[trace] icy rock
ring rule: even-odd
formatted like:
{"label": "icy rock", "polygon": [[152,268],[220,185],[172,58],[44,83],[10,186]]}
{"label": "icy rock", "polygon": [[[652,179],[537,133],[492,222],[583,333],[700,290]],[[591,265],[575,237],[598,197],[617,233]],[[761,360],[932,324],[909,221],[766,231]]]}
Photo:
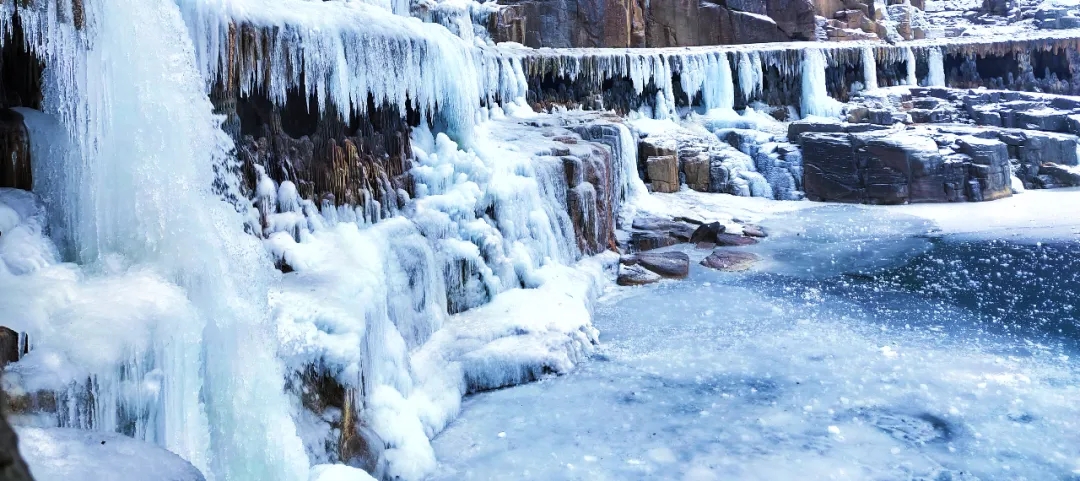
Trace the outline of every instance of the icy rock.
{"label": "icy rock", "polygon": [[671,220],[652,216],[636,218],[633,222],[628,248],[632,252],[646,251],[689,241],[697,226],[681,220]]}
{"label": "icy rock", "polygon": [[758,242],[755,238],[742,235],[727,233],[723,233],[716,236],[716,245],[722,247],[735,247],[752,245],[758,243]]}
{"label": "icy rock", "polygon": [[718,270],[730,272],[735,272],[747,270],[760,260],[759,256],[750,252],[740,251],[735,251],[717,248],[711,254],[701,261],[701,265]]}
{"label": "icy rock", "polygon": [[1071,115],[1067,117],[1067,121],[1069,132],[1075,135],[1080,135],[1080,115]]}
{"label": "icy rock", "polygon": [[343,437],[341,444],[341,459],[343,463],[349,466],[361,469],[377,478],[381,478],[386,469],[385,446],[384,442],[375,431],[365,425],[355,424],[351,430],[351,434]]}
{"label": "icy rock", "polygon": [[623,257],[619,262],[625,266],[639,266],[660,276],[666,278],[685,278],[689,272],[689,257],[686,253],[680,252],[665,252],[661,253],[653,252],[646,252]]}
{"label": "icy rock", "polygon": [[639,265],[620,265],[616,283],[621,286],[632,286],[649,284],[657,282],[663,279],[663,277]]}
{"label": "icy rock", "polygon": [[742,228],[743,234],[747,236],[754,237],[762,238],[767,237],[767,233],[762,227],[755,225],[744,225]]}
{"label": "icy rock", "polygon": [[1040,166],[1038,179],[1040,186],[1044,188],[1059,187],[1071,187],[1080,186],[1080,168],[1074,167],[1068,167],[1052,163],[1045,163]]}
{"label": "icy rock", "polygon": [[1016,119],[1019,127],[1035,130],[1058,132],[1064,132],[1068,131],[1068,113],[1053,109],[1047,108],[1017,112]]}
{"label": "icy rock", "polygon": [[160,447],[118,434],[65,428],[19,428],[20,447],[36,481],[204,481],[203,475],[192,465],[178,456]]}
{"label": "icy rock", "polygon": [[690,243],[698,244],[703,242],[716,244],[717,240],[717,236],[725,232],[725,226],[717,222],[710,222],[712,223],[702,225],[695,230],[691,236]]}

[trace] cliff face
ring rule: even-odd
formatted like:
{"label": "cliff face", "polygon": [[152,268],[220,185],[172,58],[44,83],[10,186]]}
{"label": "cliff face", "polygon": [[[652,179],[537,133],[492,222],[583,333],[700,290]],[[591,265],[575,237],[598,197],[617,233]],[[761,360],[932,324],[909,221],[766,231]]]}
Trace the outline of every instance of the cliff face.
{"label": "cliff face", "polygon": [[754,43],[813,39],[815,30],[814,5],[808,0],[660,0],[656,1],[632,0],[511,0],[506,7],[490,17],[489,29],[495,42],[512,41],[532,47],[667,47]]}

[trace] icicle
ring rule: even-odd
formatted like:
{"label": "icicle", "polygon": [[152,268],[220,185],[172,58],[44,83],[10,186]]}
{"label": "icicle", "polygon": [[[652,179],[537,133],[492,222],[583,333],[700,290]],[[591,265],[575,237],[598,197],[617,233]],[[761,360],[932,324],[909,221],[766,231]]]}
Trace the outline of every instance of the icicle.
{"label": "icicle", "polygon": [[904,47],[905,62],[906,68],[906,76],[905,85],[914,86],[918,86],[918,80],[916,76],[916,58],[913,51],[910,47]]}
{"label": "icicle", "polygon": [[943,62],[943,55],[941,49],[937,47],[932,47],[929,49],[928,58],[929,72],[927,80],[927,86],[946,86],[945,76]]}
{"label": "icicle", "polygon": [[739,58],[738,71],[740,87],[745,101],[748,102],[756,95],[761,94],[762,84],[762,68],[760,58],[756,52],[752,52],[748,53],[744,51],[739,53]]}
{"label": "icicle", "polygon": [[708,56],[707,72],[705,78],[705,84],[703,92],[703,100],[704,106],[707,110],[718,109],[732,109],[734,105],[734,98],[735,92],[730,64],[726,53],[720,52]]}
{"label": "icicle", "polygon": [[877,66],[873,49],[874,48],[868,46],[861,49],[865,89],[868,90],[873,90],[878,88],[877,73]]}
{"label": "icicle", "polygon": [[802,67],[802,87],[801,112],[804,117],[812,115],[830,117],[838,116],[842,113],[843,104],[832,98],[828,94],[825,75],[826,61],[820,49],[805,49]]}

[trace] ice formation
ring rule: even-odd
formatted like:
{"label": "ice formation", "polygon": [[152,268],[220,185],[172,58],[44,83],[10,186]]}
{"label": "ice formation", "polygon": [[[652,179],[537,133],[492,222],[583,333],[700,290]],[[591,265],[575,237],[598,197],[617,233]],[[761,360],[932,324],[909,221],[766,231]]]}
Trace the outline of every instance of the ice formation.
{"label": "ice formation", "polygon": [[[0,3],[0,30],[11,33],[17,17],[31,51],[47,64],[42,111],[21,109],[32,142],[35,194],[0,188],[0,319],[28,337],[33,349],[5,372],[5,390],[32,405],[55,394],[55,410],[20,417],[30,442],[76,443],[87,437],[55,426],[121,433],[166,448],[196,467],[206,479],[315,480],[359,479],[366,475],[327,454],[325,446],[345,412],[307,413],[298,400],[306,368],[315,369],[361,399],[356,414],[385,442],[388,476],[421,480],[436,466],[430,439],[454,418],[464,394],[531,380],[546,372],[566,372],[591,351],[598,338],[590,323],[592,300],[614,258],[601,252],[610,238],[597,227],[601,203],[627,223],[649,197],[636,168],[638,138],[626,125],[618,124],[605,189],[566,174],[574,155],[556,154],[542,133],[521,131],[508,117],[534,115],[525,103],[530,79],[542,74],[593,86],[624,78],[638,96],[651,95],[634,127],[669,126],[693,109],[715,138],[729,128],[768,126],[773,118],[745,105],[764,99],[766,68],[790,78],[801,71],[801,115],[839,116],[842,105],[828,96],[825,69],[845,60],[843,52],[813,48],[797,53],[729,47],[603,52],[531,51],[512,45],[493,46],[476,27],[492,7],[464,1],[120,0],[72,2]],[[347,120],[384,105],[419,118],[411,132],[413,193],[400,192],[401,205],[338,205],[304,199],[293,180],[276,181],[259,168],[252,198],[240,189],[233,144],[207,95],[221,85],[236,86],[242,95],[262,95],[279,107],[298,92],[315,112]],[[733,194],[768,198],[799,199],[799,158],[779,158],[779,141],[768,137],[740,150],[725,144]],[[861,48],[866,87],[878,86],[874,49]],[[578,212],[587,228],[577,232],[568,212],[573,198],[599,200]],[[944,84],[941,49],[931,48],[929,84]],[[906,82],[916,84],[914,51],[905,46]],[[677,105],[677,90],[699,103],[692,109]]]}
{"label": "ice formation", "polygon": [[928,58],[929,72],[926,83],[930,86],[945,86],[945,75],[943,61],[943,55],[940,48],[932,47],[929,49]]}
{"label": "ice formation", "polygon": [[828,95],[825,76],[827,61],[821,50],[810,48],[803,51],[802,74],[801,112],[803,116],[813,116],[832,117],[840,115],[843,104]]}
{"label": "ice formation", "polygon": [[861,57],[863,69],[864,86],[866,90],[873,90],[878,88],[877,71],[877,65],[873,49],[870,47],[863,47],[861,51]]}

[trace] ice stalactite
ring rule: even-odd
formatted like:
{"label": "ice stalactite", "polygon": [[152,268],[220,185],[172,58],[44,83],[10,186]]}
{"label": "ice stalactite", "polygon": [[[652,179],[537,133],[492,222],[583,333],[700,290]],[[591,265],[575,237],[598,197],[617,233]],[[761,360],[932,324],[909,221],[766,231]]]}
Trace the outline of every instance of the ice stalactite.
{"label": "ice stalactite", "polygon": [[803,116],[815,116],[834,117],[842,114],[843,104],[830,97],[827,89],[825,73],[827,62],[823,53],[820,49],[805,49],[803,55],[802,72],[801,112]]}
{"label": "ice stalactite", "polygon": [[708,60],[703,98],[704,107],[708,110],[717,109],[732,109],[734,105],[734,99],[735,91],[731,69],[726,53],[721,52],[709,55]]}
{"label": "ice stalactite", "polygon": [[928,59],[929,71],[927,81],[927,86],[946,86],[946,82],[943,61],[943,55],[941,49],[937,47],[932,47],[928,49]]}
{"label": "ice stalactite", "polygon": [[861,55],[863,70],[864,84],[866,90],[878,89],[877,70],[877,66],[873,48],[871,47],[862,47]]}
{"label": "ice stalactite", "polygon": [[914,86],[918,86],[918,80],[916,74],[917,65],[916,57],[913,51],[910,47],[904,47],[904,51],[906,71],[905,85]]}
{"label": "ice stalactite", "polygon": [[757,52],[749,52],[741,51],[738,55],[738,75],[740,90],[745,101],[748,102],[756,96],[761,94],[763,83],[763,74],[761,61]]}

